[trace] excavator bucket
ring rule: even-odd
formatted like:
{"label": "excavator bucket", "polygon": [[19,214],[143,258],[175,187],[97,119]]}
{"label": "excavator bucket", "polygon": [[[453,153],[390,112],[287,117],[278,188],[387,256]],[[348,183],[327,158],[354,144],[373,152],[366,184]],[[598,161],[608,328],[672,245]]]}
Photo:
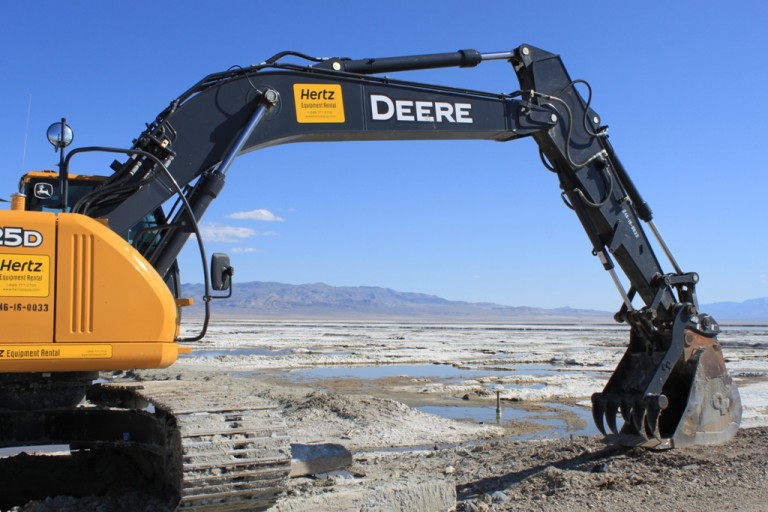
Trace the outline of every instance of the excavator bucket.
{"label": "excavator bucket", "polygon": [[[720,346],[715,336],[705,336],[676,323],[669,346],[664,349],[655,349],[650,344],[640,341],[641,336],[633,330],[629,347],[603,391],[592,396],[594,420],[600,431],[607,435],[606,424],[619,444],[657,449],[666,449],[691,445],[721,444],[733,438],[740,424],[742,407],[738,390],[727,371]],[[617,422],[619,413],[623,422],[620,427]]]}

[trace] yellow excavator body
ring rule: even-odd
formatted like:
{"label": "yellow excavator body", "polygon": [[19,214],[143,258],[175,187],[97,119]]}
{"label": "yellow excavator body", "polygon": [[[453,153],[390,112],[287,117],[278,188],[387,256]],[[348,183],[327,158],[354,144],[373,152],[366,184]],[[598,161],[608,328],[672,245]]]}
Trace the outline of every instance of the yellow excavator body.
{"label": "yellow excavator body", "polygon": [[0,349],[0,373],[102,371],[167,367],[177,360],[179,348],[175,341],[179,328],[176,301],[164,282],[145,258],[123,239],[97,220],[78,214],[14,210],[0,212],[0,328],[4,334]]}

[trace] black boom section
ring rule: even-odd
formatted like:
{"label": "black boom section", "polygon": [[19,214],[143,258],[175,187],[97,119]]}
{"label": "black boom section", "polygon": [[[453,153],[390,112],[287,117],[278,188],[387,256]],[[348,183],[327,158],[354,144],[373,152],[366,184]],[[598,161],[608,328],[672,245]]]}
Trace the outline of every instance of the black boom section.
{"label": "black boom section", "polygon": [[[505,95],[459,90],[307,68],[251,73],[234,76],[192,94],[186,94],[184,101],[164,111],[136,142],[136,148],[156,155],[165,162],[174,180],[181,186],[189,185],[199,177],[216,170],[259,106],[269,103],[266,113],[237,151],[238,155],[269,146],[293,142],[338,141],[479,139],[505,141],[529,135],[553,124],[548,112]],[[126,183],[131,192],[115,200],[95,202],[89,215],[109,218],[111,228],[122,235],[149,213],[174,195],[174,187],[152,161],[137,158],[128,160],[110,180],[114,183]]]}

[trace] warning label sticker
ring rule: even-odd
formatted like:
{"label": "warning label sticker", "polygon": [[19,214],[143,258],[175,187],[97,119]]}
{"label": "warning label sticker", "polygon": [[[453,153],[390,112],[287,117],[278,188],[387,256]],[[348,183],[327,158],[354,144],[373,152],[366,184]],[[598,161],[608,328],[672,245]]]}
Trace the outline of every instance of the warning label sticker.
{"label": "warning label sticker", "polygon": [[342,96],[342,89],[340,84],[293,84],[297,123],[345,123],[345,114]]}
{"label": "warning label sticker", "polygon": [[47,297],[49,293],[50,269],[50,257],[46,255],[0,254],[0,296],[23,297]]}
{"label": "warning label sticker", "polygon": [[8,360],[29,360],[52,359],[106,359],[112,357],[112,345],[63,345],[59,346],[51,345],[0,345],[0,362]]}

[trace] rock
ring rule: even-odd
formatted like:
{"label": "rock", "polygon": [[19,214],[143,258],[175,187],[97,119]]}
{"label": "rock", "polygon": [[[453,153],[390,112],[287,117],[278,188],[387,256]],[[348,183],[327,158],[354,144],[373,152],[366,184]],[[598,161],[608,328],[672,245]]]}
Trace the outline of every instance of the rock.
{"label": "rock", "polygon": [[504,492],[500,491],[496,491],[491,494],[492,501],[495,503],[501,503],[509,501],[511,499]]}
{"label": "rock", "polygon": [[465,512],[487,512],[490,508],[488,504],[481,501],[467,501],[464,505]]}
{"label": "rock", "polygon": [[469,501],[464,503],[464,512],[479,512],[479,508],[477,506],[474,502]]}
{"label": "rock", "polygon": [[327,473],[346,468],[352,464],[352,453],[340,444],[291,444],[291,456],[292,454],[290,477],[305,476],[320,473]]}

